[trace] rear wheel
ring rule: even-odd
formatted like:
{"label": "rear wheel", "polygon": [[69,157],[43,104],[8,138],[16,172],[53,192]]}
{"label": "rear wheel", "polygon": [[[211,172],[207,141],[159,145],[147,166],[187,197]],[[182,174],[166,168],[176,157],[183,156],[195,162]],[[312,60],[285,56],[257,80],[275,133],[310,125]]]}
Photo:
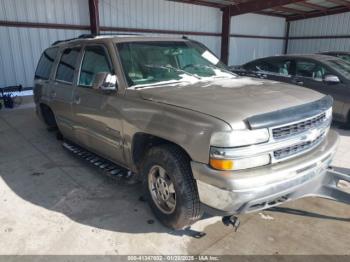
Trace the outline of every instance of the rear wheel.
{"label": "rear wheel", "polygon": [[141,168],[145,193],[150,206],[159,221],[166,226],[175,229],[183,229],[189,226],[198,220],[201,216],[200,203],[196,183],[193,177],[190,165],[190,158],[179,148],[172,145],[164,145],[152,148],[146,155]]}

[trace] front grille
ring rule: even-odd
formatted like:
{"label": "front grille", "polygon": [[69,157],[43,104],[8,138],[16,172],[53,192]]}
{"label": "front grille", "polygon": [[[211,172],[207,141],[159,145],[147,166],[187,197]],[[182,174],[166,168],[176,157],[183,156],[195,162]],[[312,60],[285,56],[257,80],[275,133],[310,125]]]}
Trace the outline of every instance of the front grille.
{"label": "front grille", "polygon": [[311,119],[288,125],[272,129],[273,138],[277,140],[277,139],[281,139],[304,132],[307,130],[315,128],[319,126],[324,122],[326,118],[326,114],[324,113],[320,115]]}
{"label": "front grille", "polygon": [[277,150],[273,152],[274,156],[274,158],[278,160],[281,159],[287,158],[291,156],[295,155],[304,151],[311,149],[321,142],[324,136],[324,133],[322,134],[314,140],[305,142],[292,146],[278,150]]}

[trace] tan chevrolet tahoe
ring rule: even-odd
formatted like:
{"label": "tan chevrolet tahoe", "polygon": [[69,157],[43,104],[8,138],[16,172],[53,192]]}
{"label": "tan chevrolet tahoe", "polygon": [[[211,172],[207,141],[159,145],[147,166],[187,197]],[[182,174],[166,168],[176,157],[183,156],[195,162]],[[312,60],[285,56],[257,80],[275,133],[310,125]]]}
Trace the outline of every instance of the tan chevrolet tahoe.
{"label": "tan chevrolet tahoe", "polygon": [[35,74],[34,98],[38,115],[49,127],[56,127],[65,139],[133,172],[142,180],[147,199],[155,215],[164,225],[176,229],[186,228],[199,219],[203,213],[228,217],[264,209],[306,196],[318,196],[346,202],[346,198],[335,186],[336,181],[347,178],[328,169],[336,148],[338,136],[330,127],[332,115],[332,98],[311,90],[283,83],[239,77],[228,71],[215,55],[202,44],[185,38],[180,39],[137,36],[91,36],[85,35],[74,39],[57,42],[43,52]]}

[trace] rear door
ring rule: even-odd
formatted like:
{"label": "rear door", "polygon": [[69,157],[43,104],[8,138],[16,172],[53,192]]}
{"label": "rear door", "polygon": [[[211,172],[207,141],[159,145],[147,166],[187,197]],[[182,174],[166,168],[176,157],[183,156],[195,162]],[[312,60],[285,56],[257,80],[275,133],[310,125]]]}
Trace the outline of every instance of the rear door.
{"label": "rear door", "polygon": [[342,82],[333,84],[331,84],[324,82],[324,77],[328,74],[335,75],[339,75],[328,67],[319,62],[315,60],[307,59],[296,59],[296,74],[293,80],[295,84],[306,87],[325,94],[330,95],[334,98],[334,104],[333,109],[335,118],[341,118],[342,113],[344,104],[343,97],[344,93],[343,92],[345,87]]}
{"label": "rear door", "polygon": [[107,72],[113,74],[115,70],[113,68],[108,49],[104,44],[92,44],[85,46],[82,57],[79,74],[73,96],[73,107],[74,129],[75,136],[78,142],[85,147],[111,160],[120,164],[124,163],[123,153],[122,132],[122,125],[120,109],[121,108],[122,98],[116,91],[96,90],[92,88],[94,77],[99,72]]}
{"label": "rear door", "polygon": [[53,109],[58,127],[64,136],[68,138],[73,138],[73,127],[72,114],[73,90],[75,83],[76,76],[81,48],[80,46],[76,46],[67,48],[61,51],[61,56],[59,62],[57,66],[55,77],[50,93],[51,103],[51,108]]}

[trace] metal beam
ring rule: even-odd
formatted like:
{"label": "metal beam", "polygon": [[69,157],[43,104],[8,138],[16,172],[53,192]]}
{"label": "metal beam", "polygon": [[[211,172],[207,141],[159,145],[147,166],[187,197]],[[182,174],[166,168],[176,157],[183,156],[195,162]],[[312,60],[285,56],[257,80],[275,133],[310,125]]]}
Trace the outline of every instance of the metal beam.
{"label": "metal beam", "polygon": [[298,10],[293,8],[285,7],[279,6],[281,7],[274,7],[273,10],[280,11],[293,14],[303,14],[307,13],[306,11]]}
{"label": "metal beam", "polygon": [[277,17],[286,18],[287,16],[287,15],[280,13],[271,12],[263,11],[258,11],[260,12],[255,12],[253,13],[263,15]]}
{"label": "metal beam", "polygon": [[289,39],[290,31],[290,22],[288,21],[287,20],[286,25],[285,41],[284,44],[284,54],[287,54],[288,52]]}
{"label": "metal beam", "polygon": [[226,64],[228,64],[229,56],[230,36],[230,28],[231,18],[230,9],[231,8],[227,7],[223,9],[222,20],[222,25],[221,44],[221,61]]}
{"label": "metal beam", "polygon": [[298,2],[304,1],[306,0],[268,0],[264,1],[260,0],[255,0],[231,6],[230,7],[230,12],[231,16],[233,16],[247,13],[258,12],[263,10],[286,5]]}
{"label": "metal beam", "polygon": [[268,39],[279,40],[283,40],[285,39],[284,35],[283,37],[279,36],[275,36],[261,35],[256,35],[240,34],[231,34],[230,37],[242,38],[246,38],[261,39]]}
{"label": "metal beam", "polygon": [[53,29],[57,29],[76,30],[89,30],[91,26],[87,25],[83,25],[67,24],[44,23],[27,22],[15,21],[8,21],[0,20],[0,26],[8,27],[12,27],[31,28],[38,28]]}
{"label": "metal beam", "polygon": [[343,0],[326,0],[330,2],[331,2],[340,6],[344,6],[350,9],[350,2]]}
{"label": "metal beam", "polygon": [[309,8],[313,10],[317,10],[327,12],[327,8],[313,3],[307,2],[297,2],[299,3],[294,3],[297,5]]}
{"label": "metal beam", "polygon": [[179,2],[188,4],[197,5],[206,6],[216,8],[222,8],[226,6],[218,3],[208,2],[201,0],[170,0],[174,2]]}
{"label": "metal beam", "polygon": [[90,29],[92,34],[96,35],[100,34],[100,30],[99,15],[99,11],[98,0],[88,0],[89,5],[90,21]]}
{"label": "metal beam", "polygon": [[310,36],[299,36],[289,37],[289,40],[297,40],[314,39],[350,39],[350,34],[346,35],[326,35]]}
{"label": "metal beam", "polygon": [[[316,12],[311,12],[301,15],[295,15],[289,16],[287,17],[287,21],[292,21],[305,19],[310,18],[325,16],[325,13],[324,11],[314,11]],[[341,14],[339,13],[349,12],[349,8],[348,7],[340,6],[342,7],[338,7],[332,8],[327,10],[327,14],[326,15]]]}

